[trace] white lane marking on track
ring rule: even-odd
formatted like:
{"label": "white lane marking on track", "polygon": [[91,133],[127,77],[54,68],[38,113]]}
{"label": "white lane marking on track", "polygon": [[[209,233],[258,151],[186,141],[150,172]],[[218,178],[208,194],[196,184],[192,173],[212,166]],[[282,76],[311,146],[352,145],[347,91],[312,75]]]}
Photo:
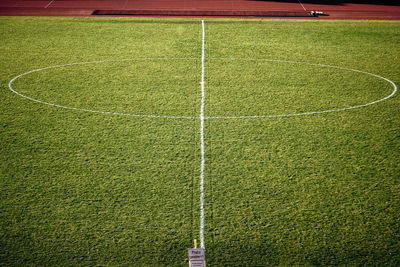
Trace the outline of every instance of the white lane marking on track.
{"label": "white lane marking on track", "polygon": [[49,2],[44,8],[48,8],[55,0],[53,0]]}
{"label": "white lane marking on track", "polygon": [[204,20],[202,20],[202,55],[201,59],[202,63],[201,84],[201,96],[200,119],[200,128],[201,150],[201,160],[200,183],[200,247],[205,249],[204,234],[204,174],[205,154],[204,149],[205,151],[204,138],[204,104],[205,100],[204,77],[204,69],[205,49],[204,44],[205,46],[205,33]]}
{"label": "white lane marking on track", "polygon": [[299,4],[301,5],[305,12],[306,11],[307,12],[306,8],[304,6],[300,0],[298,0]]}
{"label": "white lane marking on track", "polygon": [[[263,118],[286,117],[309,115],[343,111],[369,106],[387,100],[396,94],[397,90],[397,85],[392,81],[379,75],[355,69],[322,64],[303,62],[284,60],[267,59],[247,58],[209,58],[209,60],[231,60],[254,61],[277,62],[296,64],[308,65],[320,67],[332,68],[356,72],[372,76],[384,80],[392,85],[393,90],[389,96],[367,103],[343,108],[306,112],[302,113],[282,114],[251,115],[249,116],[224,116],[204,117],[204,120],[209,119],[246,119]],[[199,117],[181,116],[148,115],[144,114],[134,114],[122,113],[107,111],[101,111],[65,106],[39,100],[22,94],[15,90],[12,86],[13,82],[19,78],[28,74],[54,68],[64,67],[69,66],[90,64],[112,62],[132,61],[159,60],[199,60],[195,58],[137,58],[135,59],[119,59],[98,61],[73,63],[51,66],[33,70],[20,74],[11,79],[8,85],[10,90],[14,93],[22,97],[35,102],[56,107],[65,109],[110,115],[141,117],[156,118],[179,119],[199,119]]]}

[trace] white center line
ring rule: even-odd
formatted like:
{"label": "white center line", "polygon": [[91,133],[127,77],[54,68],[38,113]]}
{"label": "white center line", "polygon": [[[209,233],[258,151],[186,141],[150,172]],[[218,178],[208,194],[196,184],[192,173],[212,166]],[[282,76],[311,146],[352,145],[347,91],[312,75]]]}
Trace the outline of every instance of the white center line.
{"label": "white center line", "polygon": [[202,20],[202,56],[201,58],[202,62],[201,87],[201,96],[200,119],[200,130],[201,152],[201,159],[200,182],[200,247],[205,249],[204,238],[204,165],[205,161],[204,142],[204,103],[205,99],[204,80],[204,64],[205,54],[204,50],[205,50],[204,46],[205,42],[205,33],[204,20]]}
{"label": "white center line", "polygon": [[51,0],[44,8],[48,8],[55,0]]}
{"label": "white center line", "polygon": [[298,0],[298,1],[304,10],[305,11],[307,11],[303,4],[302,4],[300,0]]}

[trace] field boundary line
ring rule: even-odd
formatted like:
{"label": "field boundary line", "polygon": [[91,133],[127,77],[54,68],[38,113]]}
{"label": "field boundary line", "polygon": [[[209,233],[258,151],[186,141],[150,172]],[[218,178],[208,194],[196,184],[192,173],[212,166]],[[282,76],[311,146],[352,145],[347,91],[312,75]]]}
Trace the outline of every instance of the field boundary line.
{"label": "field boundary line", "polygon": [[200,182],[200,247],[205,249],[204,234],[204,174],[205,156],[204,133],[204,119],[205,121],[204,112],[205,93],[204,82],[204,71],[205,49],[205,29],[204,20],[202,20],[202,52],[201,61],[202,65],[201,74],[201,96],[200,119],[200,128],[201,150],[201,159]]}

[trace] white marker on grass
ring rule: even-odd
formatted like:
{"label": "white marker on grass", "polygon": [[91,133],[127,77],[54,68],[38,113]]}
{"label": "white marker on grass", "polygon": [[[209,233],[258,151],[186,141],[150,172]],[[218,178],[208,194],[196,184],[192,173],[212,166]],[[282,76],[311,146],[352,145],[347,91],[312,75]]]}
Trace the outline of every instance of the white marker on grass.
{"label": "white marker on grass", "polygon": [[204,142],[204,102],[205,98],[204,81],[204,64],[205,54],[204,49],[205,37],[205,33],[204,20],[202,20],[202,55],[201,59],[202,63],[201,83],[201,96],[200,119],[200,130],[201,152],[201,160],[200,183],[200,247],[205,249],[204,236],[204,165],[205,161]]}

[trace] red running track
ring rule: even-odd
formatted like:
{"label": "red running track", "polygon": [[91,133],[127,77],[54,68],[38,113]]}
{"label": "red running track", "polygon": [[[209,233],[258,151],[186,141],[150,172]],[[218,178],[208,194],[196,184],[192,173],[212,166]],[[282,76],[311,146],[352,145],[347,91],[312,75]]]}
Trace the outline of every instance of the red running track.
{"label": "red running track", "polygon": [[330,16],[322,16],[313,19],[362,19],[385,20],[400,20],[400,5],[396,4],[373,4],[375,1],[364,1],[370,4],[350,3],[363,1],[333,1],[329,4],[330,1],[305,1],[301,5],[298,1],[294,1],[238,0],[133,0],[54,0],[0,0],[0,16],[92,16],[93,10],[111,10],[152,11],[164,14],[171,10],[178,11],[184,11],[184,14],[190,14],[190,10],[194,14],[200,14],[204,11],[205,17],[212,11],[213,17],[220,11],[220,15],[231,13],[236,15],[235,11],[247,12],[254,15],[254,11],[267,13],[270,12],[284,11],[299,14],[305,11],[322,11]]}

